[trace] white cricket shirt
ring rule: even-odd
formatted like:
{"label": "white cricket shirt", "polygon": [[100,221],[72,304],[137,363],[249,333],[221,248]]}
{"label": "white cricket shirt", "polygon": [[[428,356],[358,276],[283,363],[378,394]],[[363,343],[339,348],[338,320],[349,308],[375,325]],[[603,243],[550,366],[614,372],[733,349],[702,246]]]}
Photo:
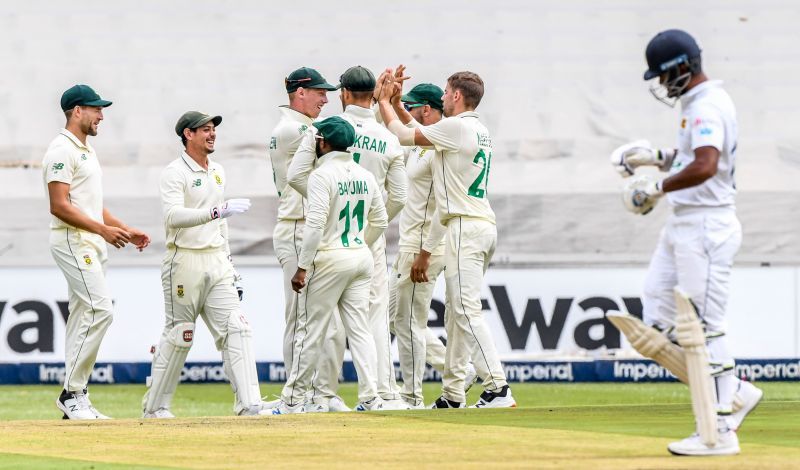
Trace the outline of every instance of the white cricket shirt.
{"label": "white cricket shirt", "polygon": [[447,117],[432,125],[419,127],[420,131],[434,146],[438,151],[433,162],[434,186],[441,223],[445,226],[450,218],[461,216],[485,220],[494,224],[496,219],[488,199],[488,185],[492,152],[492,139],[486,127],[480,122],[478,112],[468,111],[452,117]]}
{"label": "white cricket shirt", "polygon": [[[42,161],[45,190],[47,194],[47,184],[51,182],[62,182],[70,185],[69,195],[70,203],[93,220],[103,223],[103,204],[102,171],[93,148],[88,144],[83,144],[79,139],[66,129],[62,129],[49,146]],[[57,217],[51,216],[50,229],[69,228],[74,228]]]}
{"label": "white cricket shirt", "polygon": [[209,159],[208,170],[205,170],[184,151],[181,156],[170,163],[162,172],[160,182],[160,190],[165,227],[167,248],[206,249],[223,248],[228,252],[227,233],[227,222],[223,219],[211,219],[211,208],[224,204],[225,174],[221,165]]}
{"label": "white cricket shirt", "polygon": [[282,116],[272,133],[269,146],[269,156],[273,171],[273,176],[279,199],[278,214],[278,220],[304,220],[306,210],[306,202],[302,195],[287,184],[287,171],[292,159],[300,144],[307,130],[312,124],[313,120],[309,117],[286,106],[279,106]]}
{"label": "white cricket shirt", "polygon": [[411,148],[406,163],[406,171],[408,178],[408,197],[400,217],[399,228],[400,237],[399,242],[399,248],[400,252],[419,253],[423,248],[435,255],[444,254],[444,237],[436,237],[439,241],[430,249],[424,245],[430,234],[432,226],[436,226],[439,231],[443,230],[439,219],[436,215],[436,203],[434,191],[433,172],[432,167],[437,151],[416,146]]}
{"label": "white cricket shirt", "polygon": [[693,187],[667,193],[668,201],[674,206],[735,206],[735,170],[738,129],[735,107],[728,93],[721,88],[722,81],[706,81],[696,86],[681,97],[682,114],[678,138],[678,152],[669,171],[670,175],[677,173],[694,161],[694,150],[700,147],[710,146],[719,150],[720,154],[716,174],[701,184]]}
{"label": "white cricket shirt", "polygon": [[383,229],[388,225],[388,221],[382,195],[374,176],[354,162],[351,154],[347,152],[330,152],[320,158],[316,168],[308,178],[308,209],[304,231],[302,247],[297,266],[308,271],[318,250],[342,250],[367,248],[364,232],[367,226]]}

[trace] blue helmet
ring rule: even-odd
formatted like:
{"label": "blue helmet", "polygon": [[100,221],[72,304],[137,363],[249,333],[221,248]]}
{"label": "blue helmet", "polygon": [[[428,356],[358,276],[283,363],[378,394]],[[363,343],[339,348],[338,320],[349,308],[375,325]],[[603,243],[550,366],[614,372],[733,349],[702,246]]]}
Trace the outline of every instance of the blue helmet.
{"label": "blue helmet", "polygon": [[[665,76],[659,86],[650,87],[656,98],[670,105],[674,105],[675,100],[683,94],[693,74],[701,73],[701,50],[694,38],[683,30],[671,29],[658,33],[648,44],[645,52],[648,68],[644,74],[644,80]],[[682,72],[681,65],[686,65]],[[674,101],[669,101],[670,97]]]}

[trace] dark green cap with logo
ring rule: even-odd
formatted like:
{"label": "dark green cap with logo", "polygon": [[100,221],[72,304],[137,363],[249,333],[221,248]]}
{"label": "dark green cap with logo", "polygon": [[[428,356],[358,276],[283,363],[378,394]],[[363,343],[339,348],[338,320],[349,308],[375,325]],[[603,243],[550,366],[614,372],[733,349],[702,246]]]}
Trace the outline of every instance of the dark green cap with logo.
{"label": "dark green cap with logo", "polygon": [[176,134],[179,136],[183,136],[183,129],[195,129],[204,125],[211,121],[215,126],[219,126],[222,120],[222,116],[213,116],[197,111],[188,111],[180,117],[175,127]]}
{"label": "dark green cap with logo", "polygon": [[318,131],[318,135],[322,137],[327,142],[337,149],[344,149],[353,145],[355,141],[355,131],[352,125],[344,119],[338,116],[334,116],[312,124]]}
{"label": "dark green cap with logo", "polygon": [[316,70],[312,68],[302,67],[290,73],[288,77],[285,78],[285,85],[287,93],[293,93],[299,88],[312,88],[330,91],[336,90],[335,86],[328,83],[322,75]]}
{"label": "dark green cap with logo", "polygon": [[107,107],[111,105],[111,101],[104,100],[90,87],[87,85],[79,84],[70,88],[63,93],[60,102],[62,111],[70,110],[78,106]]}
{"label": "dark green cap with logo", "polygon": [[337,88],[342,89],[342,88],[357,92],[362,91],[373,91],[376,86],[376,80],[374,74],[368,69],[359,65],[348,69],[340,76],[340,83]]}
{"label": "dark green cap with logo", "polygon": [[401,101],[402,101],[412,106],[417,105],[421,106],[426,105],[430,105],[433,109],[443,110],[443,105],[442,98],[444,91],[439,87],[435,85],[427,83],[423,83],[415,86],[406,94],[401,97]]}

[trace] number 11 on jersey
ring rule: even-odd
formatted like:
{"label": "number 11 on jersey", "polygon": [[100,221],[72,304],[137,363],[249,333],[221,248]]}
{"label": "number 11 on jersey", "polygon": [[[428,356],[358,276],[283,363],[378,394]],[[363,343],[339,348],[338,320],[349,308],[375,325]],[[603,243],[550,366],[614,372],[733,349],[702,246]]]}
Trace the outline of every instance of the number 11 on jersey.
{"label": "number 11 on jersey", "polygon": [[[347,201],[346,206],[339,212],[339,220],[344,220],[344,227],[341,236],[341,242],[344,247],[349,247],[350,243],[350,230],[351,226],[350,201]],[[356,203],[352,213],[352,218],[356,221],[358,229],[355,234],[353,241],[359,245],[363,243],[357,236],[362,230],[364,223],[364,209],[365,203],[363,198]]]}

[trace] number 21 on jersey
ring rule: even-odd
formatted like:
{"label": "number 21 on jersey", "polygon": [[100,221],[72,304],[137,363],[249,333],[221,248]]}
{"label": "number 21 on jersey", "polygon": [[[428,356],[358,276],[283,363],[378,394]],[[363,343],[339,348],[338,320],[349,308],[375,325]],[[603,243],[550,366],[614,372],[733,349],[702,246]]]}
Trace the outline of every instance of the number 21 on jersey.
{"label": "number 21 on jersey", "polygon": [[485,153],[483,149],[480,149],[473,159],[473,163],[481,166],[481,170],[475,180],[473,181],[468,190],[468,195],[477,198],[485,198],[488,185],[488,180],[492,155],[491,152]]}

